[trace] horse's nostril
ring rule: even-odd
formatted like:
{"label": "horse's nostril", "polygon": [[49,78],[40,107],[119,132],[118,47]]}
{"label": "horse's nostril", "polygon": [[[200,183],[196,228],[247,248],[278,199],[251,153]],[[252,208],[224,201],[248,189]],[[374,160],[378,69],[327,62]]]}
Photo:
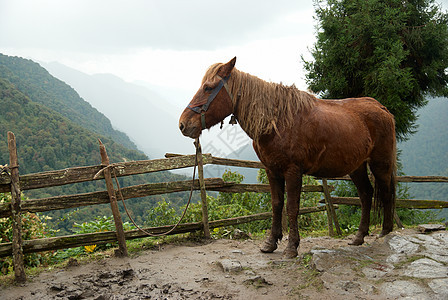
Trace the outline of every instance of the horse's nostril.
{"label": "horse's nostril", "polygon": [[181,133],[185,127],[183,123],[180,123],[179,126]]}

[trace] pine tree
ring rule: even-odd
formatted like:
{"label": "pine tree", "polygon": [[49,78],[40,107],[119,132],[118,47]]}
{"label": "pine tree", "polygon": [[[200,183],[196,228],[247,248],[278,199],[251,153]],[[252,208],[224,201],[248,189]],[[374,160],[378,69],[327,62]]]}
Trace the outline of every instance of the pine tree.
{"label": "pine tree", "polygon": [[387,107],[395,115],[397,136],[398,140],[404,140],[415,131],[416,110],[425,105],[427,96],[448,96],[448,14],[432,0],[329,0],[314,2],[317,22],[317,41],[311,51],[314,61],[304,61],[308,86],[314,92],[325,98],[342,98],[368,96],[375,98]]}

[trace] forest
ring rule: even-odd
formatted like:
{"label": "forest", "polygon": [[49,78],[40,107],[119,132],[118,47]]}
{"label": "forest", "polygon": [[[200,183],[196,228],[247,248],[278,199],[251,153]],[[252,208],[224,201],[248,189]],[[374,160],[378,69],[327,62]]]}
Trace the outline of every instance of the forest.
{"label": "forest", "polygon": [[[10,162],[6,136],[8,131],[12,131],[16,136],[20,169],[20,175],[79,166],[96,165],[101,163],[98,140],[99,138],[105,145],[112,163],[124,161],[149,159],[145,154],[139,151],[126,135],[113,129],[109,120],[77,95],[77,93],[66,84],[53,77],[44,69],[30,60],[0,55],[0,165]],[[73,222],[81,223],[87,220],[93,220],[96,216],[111,215],[110,208],[106,204],[70,210],[61,210],[44,213],[49,217],[48,223],[58,230],[58,234],[65,234],[72,231]],[[104,182],[89,182],[66,186],[26,191],[25,196],[31,199],[66,194],[84,193],[90,191],[105,190]],[[129,205],[137,222],[141,221],[147,210],[163,199],[172,203],[177,207],[185,203],[185,192],[163,196],[153,196],[129,201]],[[145,183],[184,180],[186,177],[168,172],[160,172],[120,179],[120,185],[125,186]]]}

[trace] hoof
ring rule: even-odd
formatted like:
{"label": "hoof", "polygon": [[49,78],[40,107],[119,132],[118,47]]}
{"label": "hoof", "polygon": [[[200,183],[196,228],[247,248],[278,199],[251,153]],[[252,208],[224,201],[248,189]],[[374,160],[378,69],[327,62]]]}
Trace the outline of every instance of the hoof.
{"label": "hoof", "polygon": [[392,231],[387,230],[383,230],[379,235],[380,238],[385,236],[391,232]]}
{"label": "hoof", "polygon": [[283,258],[288,259],[292,259],[298,256],[298,252],[297,249],[288,249],[288,248],[283,251]]}
{"label": "hoof", "polygon": [[268,241],[265,241],[262,247],[260,248],[261,252],[266,253],[271,253],[277,249],[277,245],[276,243],[272,243]]}
{"label": "hoof", "polygon": [[364,242],[364,235],[360,234],[356,234],[356,235],[353,239],[349,244],[349,245],[353,245],[358,246],[363,244]]}

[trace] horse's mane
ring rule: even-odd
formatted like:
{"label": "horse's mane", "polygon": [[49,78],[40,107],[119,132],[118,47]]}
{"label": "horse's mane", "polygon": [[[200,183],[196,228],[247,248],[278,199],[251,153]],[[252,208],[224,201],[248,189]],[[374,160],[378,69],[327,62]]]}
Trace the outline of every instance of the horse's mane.
{"label": "horse's mane", "polygon": [[[303,91],[298,90],[294,85],[290,86],[265,81],[255,76],[240,71],[234,68],[231,73],[228,83],[231,92],[233,96],[233,110],[237,115],[238,120],[242,128],[252,139],[256,140],[261,136],[265,134],[271,134],[273,130],[278,131],[277,127],[280,125],[290,127],[293,125],[293,121],[298,112],[308,110],[314,106],[316,100],[315,96]],[[218,63],[210,66],[203,78],[202,83],[213,80],[217,73],[222,63]]]}

